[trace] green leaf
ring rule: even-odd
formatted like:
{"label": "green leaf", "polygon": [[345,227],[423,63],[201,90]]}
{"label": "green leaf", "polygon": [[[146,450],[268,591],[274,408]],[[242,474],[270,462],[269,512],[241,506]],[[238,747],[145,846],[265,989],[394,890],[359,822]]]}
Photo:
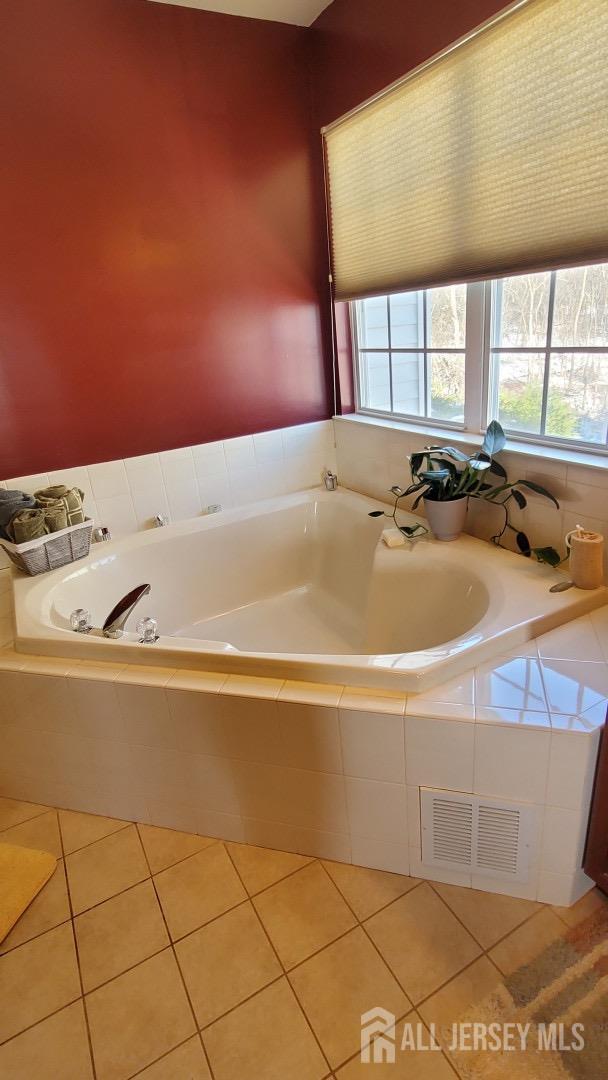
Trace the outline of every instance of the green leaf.
{"label": "green leaf", "polygon": [[401,498],[405,494],[405,490],[397,485],[395,485],[390,488],[390,492],[396,497]]}
{"label": "green leaf", "polygon": [[561,560],[559,553],[552,547],[544,547],[542,548],[533,548],[532,552],[539,562],[548,564],[553,567],[557,567],[560,564]]}
{"label": "green leaf", "polygon": [[482,446],[482,451],[492,457],[503,449],[506,444],[506,437],[500,424],[496,420],[492,420],[487,429],[484,438]]}
{"label": "green leaf", "polygon": [[512,488],[511,494],[520,509],[524,509],[527,505],[527,501],[524,495],[515,488]]}
{"label": "green leaf", "polygon": [[507,473],[503,466],[497,460],[492,460],[490,467],[490,472],[496,475],[502,479],[507,481]]}
{"label": "green leaf", "polygon": [[491,462],[483,458],[471,458],[468,463],[469,467],[474,470],[479,472],[484,471],[490,468]]}
{"label": "green leaf", "polygon": [[383,516],[385,512],[381,510],[376,510],[368,513],[368,516],[375,518]]}
{"label": "green leaf", "polygon": [[529,480],[520,480],[516,482],[518,486],[523,486],[548,499],[559,509],[559,503],[555,497],[549,491],[539,484]]}
{"label": "green leaf", "polygon": [[451,474],[450,470],[446,467],[427,471],[423,471],[419,473],[420,478],[428,483],[435,483],[438,481],[446,480],[450,478]]}
{"label": "green leaf", "polygon": [[424,495],[424,490],[422,493],[418,495],[411,507],[412,512],[414,512],[417,508],[421,500],[423,499]]}
{"label": "green leaf", "polygon": [[415,453],[410,456],[410,468],[413,475],[417,474],[422,466],[424,462],[425,454],[421,453]]}
{"label": "green leaf", "polygon": [[520,531],[516,533],[516,542],[519,549],[526,557],[530,557],[531,553],[531,549],[530,544],[528,538],[524,532]]}
{"label": "green leaf", "polygon": [[412,526],[398,526],[399,530],[405,535],[409,537],[413,536],[420,532],[426,533],[428,530],[421,523],[417,523]]}

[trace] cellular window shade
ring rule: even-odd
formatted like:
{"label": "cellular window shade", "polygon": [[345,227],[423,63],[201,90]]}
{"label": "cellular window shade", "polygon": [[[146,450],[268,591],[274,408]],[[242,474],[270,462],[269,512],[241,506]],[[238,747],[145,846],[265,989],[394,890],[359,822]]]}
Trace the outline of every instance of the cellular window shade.
{"label": "cellular window shade", "polygon": [[325,131],[335,298],[342,300],[448,283],[488,278],[556,266],[608,259],[608,65],[604,46],[608,38],[608,0],[528,0]]}

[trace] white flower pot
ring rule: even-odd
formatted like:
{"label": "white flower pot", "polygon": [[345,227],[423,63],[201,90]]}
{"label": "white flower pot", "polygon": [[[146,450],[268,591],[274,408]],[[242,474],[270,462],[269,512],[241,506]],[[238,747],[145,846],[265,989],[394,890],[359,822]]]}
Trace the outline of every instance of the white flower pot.
{"label": "white flower pot", "polygon": [[451,541],[457,539],[464,528],[468,504],[468,499],[465,495],[453,500],[436,501],[424,498],[425,513],[429,524],[435,538],[442,541]]}

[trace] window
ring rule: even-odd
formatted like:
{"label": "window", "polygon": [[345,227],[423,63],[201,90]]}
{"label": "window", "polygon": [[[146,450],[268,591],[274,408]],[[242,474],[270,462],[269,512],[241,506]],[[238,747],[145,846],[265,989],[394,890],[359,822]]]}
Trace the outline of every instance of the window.
{"label": "window", "polygon": [[422,418],[431,423],[479,431],[495,416],[512,436],[537,441],[573,443],[608,451],[608,263],[507,278],[483,284],[450,286],[360,300],[352,303],[358,406],[360,412],[414,419]]}

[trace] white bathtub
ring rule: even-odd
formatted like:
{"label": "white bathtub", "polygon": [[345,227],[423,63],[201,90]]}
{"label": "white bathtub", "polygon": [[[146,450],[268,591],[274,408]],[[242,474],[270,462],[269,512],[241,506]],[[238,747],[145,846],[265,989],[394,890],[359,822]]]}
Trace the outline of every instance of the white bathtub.
{"label": "white bathtub", "polygon": [[[346,491],[313,490],[287,496],[141,533],[123,540],[96,545],[86,560],[35,579],[15,576],[16,648],[21,652],[262,675],[419,692],[606,602],[606,591],[550,593],[549,588],[557,579],[556,572],[467,536],[448,544],[426,538],[393,550],[378,541],[386,520],[368,517],[376,502]],[[98,629],[85,636],[71,632],[68,619],[73,608],[86,607],[98,628],[120,597],[143,582],[153,588],[131,617],[126,636],[117,641],[103,638]],[[133,630],[142,614],[158,619],[160,638],[155,645],[140,645]]]}

